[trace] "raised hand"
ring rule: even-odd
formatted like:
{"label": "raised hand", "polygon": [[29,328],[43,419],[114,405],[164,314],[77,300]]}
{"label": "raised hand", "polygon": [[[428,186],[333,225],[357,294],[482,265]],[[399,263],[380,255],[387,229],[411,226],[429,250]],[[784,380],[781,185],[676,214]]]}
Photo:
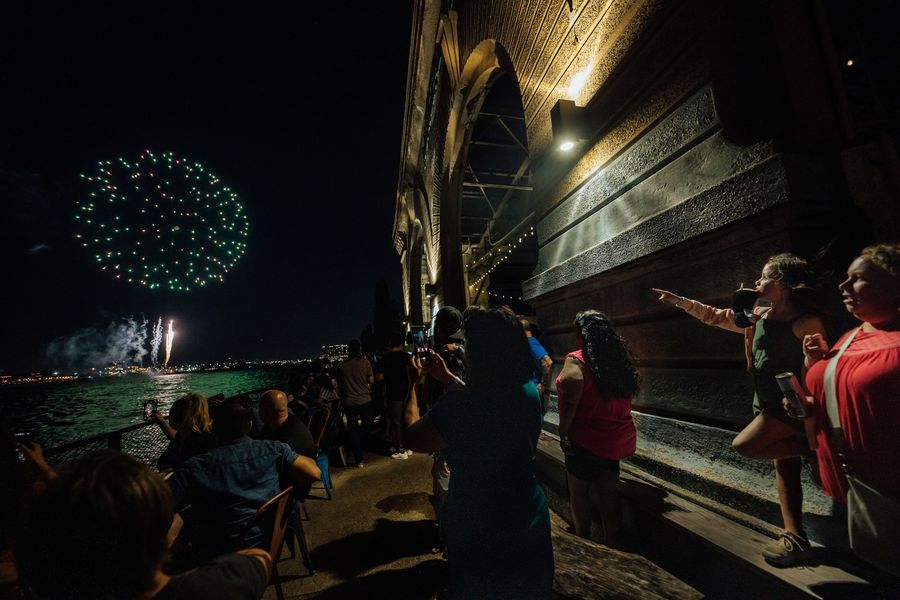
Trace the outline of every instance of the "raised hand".
{"label": "raised hand", "polygon": [[659,295],[658,300],[663,303],[673,306],[679,306],[685,299],[684,297],[669,291],[657,288],[651,288],[652,292]]}
{"label": "raised hand", "polygon": [[804,335],[803,344],[803,350],[806,360],[807,367],[811,366],[816,362],[824,358],[829,350],[828,345],[823,335],[819,333]]}

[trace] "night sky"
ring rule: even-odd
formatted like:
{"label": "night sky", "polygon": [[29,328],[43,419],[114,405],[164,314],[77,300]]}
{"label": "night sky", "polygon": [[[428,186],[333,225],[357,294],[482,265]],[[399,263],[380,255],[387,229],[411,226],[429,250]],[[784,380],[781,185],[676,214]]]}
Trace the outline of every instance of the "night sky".
{"label": "night sky", "polygon": [[[50,341],[86,328],[102,328],[122,317],[173,318],[178,332],[172,362],[214,361],[228,357],[252,359],[314,357],[321,345],[348,341],[372,321],[375,281],[384,276],[394,299],[400,301],[400,265],[391,243],[407,67],[411,1],[343,6],[288,2],[258,6],[184,2],[107,3],[91,8],[81,4],[18,3],[14,13],[7,9],[0,27],[2,110],[0,130],[0,191],[6,216],[2,219],[3,328],[0,370],[10,373],[56,366],[45,354]],[[251,225],[247,253],[223,282],[187,293],[149,290],[112,279],[75,240],[74,206],[87,191],[77,174],[92,172],[98,159],[134,158],[145,148],[173,152],[204,164],[240,195]]]}

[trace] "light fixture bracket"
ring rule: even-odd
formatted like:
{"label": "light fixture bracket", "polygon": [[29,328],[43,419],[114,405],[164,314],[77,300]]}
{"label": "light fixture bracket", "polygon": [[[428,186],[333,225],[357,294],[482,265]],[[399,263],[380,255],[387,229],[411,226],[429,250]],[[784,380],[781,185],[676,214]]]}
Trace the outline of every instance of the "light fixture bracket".
{"label": "light fixture bracket", "polygon": [[559,99],[550,110],[554,145],[558,148],[566,150],[571,149],[576,143],[589,139],[586,108],[577,106],[573,100]]}

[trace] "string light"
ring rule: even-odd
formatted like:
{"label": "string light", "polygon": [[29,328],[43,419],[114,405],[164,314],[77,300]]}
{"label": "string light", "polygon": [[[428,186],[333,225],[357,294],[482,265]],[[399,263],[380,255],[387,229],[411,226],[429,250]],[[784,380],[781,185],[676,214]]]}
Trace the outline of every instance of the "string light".
{"label": "string light", "polygon": [[115,278],[153,289],[163,288],[173,291],[190,291],[213,282],[221,282],[246,251],[248,231],[247,215],[235,192],[222,184],[220,179],[199,163],[176,157],[172,152],[157,154],[145,149],[133,163],[122,158],[98,162],[95,173],[80,175],[92,191],[77,204],[75,218],[84,230],[74,235],[84,247],[91,247],[94,259],[103,271],[113,271]]}
{"label": "string light", "polygon": [[[489,268],[478,278],[470,285],[470,289],[474,289],[488,274],[509,258],[510,254],[517,246],[516,244],[512,244],[505,249],[506,255],[494,260]],[[521,244],[525,238],[534,235],[534,228],[532,225],[528,231],[518,238],[518,243]],[[495,250],[499,253],[504,251],[502,247],[498,247],[489,251],[485,254],[485,258],[489,258]]]}

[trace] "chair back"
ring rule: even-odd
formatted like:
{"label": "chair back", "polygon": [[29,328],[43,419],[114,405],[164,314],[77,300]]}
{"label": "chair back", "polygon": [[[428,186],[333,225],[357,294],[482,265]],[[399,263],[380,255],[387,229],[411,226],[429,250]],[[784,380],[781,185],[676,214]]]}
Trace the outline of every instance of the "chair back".
{"label": "chair back", "polygon": [[309,428],[316,446],[317,448],[321,448],[322,442],[326,433],[329,423],[330,423],[331,409],[327,407],[320,407],[314,413],[309,425]]}
{"label": "chair back", "polygon": [[[272,561],[276,561],[280,555],[284,540],[285,532],[290,515],[291,506],[291,494],[294,486],[289,486],[273,497],[257,510],[245,527],[245,533],[255,525],[260,525],[266,538],[271,541],[267,550],[272,557]],[[267,525],[270,529],[264,529]]]}

